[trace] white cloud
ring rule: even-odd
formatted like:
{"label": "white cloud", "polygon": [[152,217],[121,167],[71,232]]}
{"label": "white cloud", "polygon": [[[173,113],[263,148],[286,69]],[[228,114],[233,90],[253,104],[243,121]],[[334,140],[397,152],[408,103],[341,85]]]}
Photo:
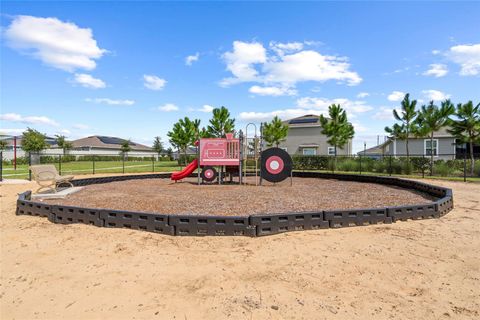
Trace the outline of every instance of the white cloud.
{"label": "white cloud", "polygon": [[369,93],[365,92],[359,92],[361,93],[357,94],[357,98],[364,98],[370,95]]}
{"label": "white cloud", "polygon": [[451,61],[460,65],[461,69],[459,74],[463,76],[474,76],[480,74],[480,42],[479,44],[465,45],[457,45],[450,48],[446,55]]}
{"label": "white cloud", "polygon": [[68,22],[64,22],[56,18],[47,18],[28,16],[16,16],[12,22],[6,29],[4,33],[6,39],[9,46],[14,49],[32,56],[40,60],[47,65],[70,72],[80,69],[93,70],[96,66],[95,60],[102,57],[106,50],[99,48],[96,41],[93,37],[92,30],[88,28],[81,28],[73,23]]}
{"label": "white cloud", "polygon": [[89,126],[84,124],[80,124],[81,123],[77,124],[73,124],[75,125],[71,126],[75,129],[81,130],[85,130],[89,129]]}
{"label": "white cloud", "polygon": [[448,72],[447,66],[444,64],[430,64],[429,66],[430,68],[423,73],[423,75],[428,76],[433,76],[438,78],[441,77],[445,76]]}
{"label": "white cloud", "polygon": [[280,56],[284,55],[285,53],[289,53],[299,51],[303,49],[304,48],[304,44],[300,42],[280,43],[273,41],[271,41],[269,45],[272,50],[274,51]]}
{"label": "white cloud", "polygon": [[358,113],[362,113],[367,112],[373,109],[373,108],[365,103],[365,101],[360,101],[356,100],[354,101],[344,98],[337,98],[333,99],[323,98],[319,98],[305,97],[297,100],[297,106],[301,108],[312,108],[324,113],[328,112],[328,107],[333,104],[340,104],[342,108],[346,110],[350,117]]}
{"label": "white cloud", "polygon": [[404,99],[405,93],[400,91],[393,91],[392,93],[388,95],[387,99],[390,101],[400,101]]}
{"label": "white cloud", "polygon": [[84,87],[89,88],[97,89],[106,87],[106,83],[102,80],[97,78],[95,78],[88,74],[74,74],[75,78],[74,78],[73,82],[79,84]]}
{"label": "white cloud", "polygon": [[394,108],[386,107],[380,107],[380,109],[374,114],[372,118],[376,120],[394,120],[393,113]]}
{"label": "white cloud", "polygon": [[18,122],[28,124],[41,125],[58,126],[59,124],[55,121],[45,116],[23,116],[19,114],[13,113],[8,113],[4,114],[0,114],[0,120],[4,121],[13,122]]}
{"label": "white cloud", "polygon": [[422,92],[428,100],[439,101],[447,99],[449,99],[451,95],[437,90],[423,90]]}
{"label": "white cloud", "polygon": [[149,89],[154,90],[162,90],[166,84],[167,82],[166,80],[158,77],[154,75],[143,75],[144,82],[144,86]]}
{"label": "white cloud", "polygon": [[133,100],[123,99],[125,100],[118,99],[102,98],[98,98],[90,99],[92,98],[88,98],[84,100],[90,102],[101,104],[116,105],[127,105],[129,106],[135,104],[135,101]]}
{"label": "white cloud", "polygon": [[21,129],[17,128],[0,128],[0,134],[16,136],[20,135],[28,129],[25,128]]}
{"label": "white cloud", "polygon": [[249,92],[255,94],[265,96],[282,96],[289,95],[287,96],[296,95],[297,93],[296,89],[291,89],[287,87],[264,87],[256,85],[251,87],[250,86]]}
{"label": "white cloud", "polygon": [[367,132],[368,130],[369,129],[361,124],[362,123],[356,122],[352,122],[352,124],[354,127],[354,129],[356,133],[361,132]]}
{"label": "white cloud", "polygon": [[168,112],[177,111],[180,109],[175,104],[169,103],[167,103],[162,106],[159,106],[157,109],[161,111]]}
{"label": "white cloud", "polygon": [[62,130],[58,130],[56,133],[56,134],[68,136],[71,134],[71,131],[67,129],[60,129]]}
{"label": "white cloud", "polygon": [[223,86],[227,86],[236,83],[252,81],[257,81],[258,73],[254,66],[256,64],[264,64],[267,60],[266,50],[262,44],[255,42],[249,43],[238,41],[234,41],[233,46],[233,52],[225,52],[222,56],[227,66],[227,70],[231,72],[234,77],[223,79],[220,84]]}
{"label": "white cloud", "polygon": [[198,111],[207,113],[211,113],[213,111],[214,107],[209,105],[203,105],[202,108],[196,110]]}
{"label": "white cloud", "polygon": [[344,98],[329,99],[325,98],[304,97],[296,100],[296,106],[292,108],[280,109],[268,112],[241,112],[238,117],[243,120],[254,121],[262,121],[269,120],[276,116],[284,120],[309,114],[319,115],[321,114],[328,115],[328,107],[332,104],[340,104],[347,112],[350,119],[355,117],[357,114],[366,112],[372,110],[372,106],[366,105],[364,101],[354,101]]}
{"label": "white cloud", "polygon": [[191,66],[193,63],[194,62],[198,61],[199,59],[200,54],[198,52],[194,55],[190,55],[185,58],[185,63],[187,66]]}
{"label": "white cloud", "polygon": [[314,81],[319,82],[334,80],[352,85],[357,85],[363,80],[357,73],[350,70],[350,65],[347,58],[343,57],[328,55],[323,55],[317,51],[309,50],[304,50],[304,44],[299,42],[283,43],[270,42],[270,53],[261,43],[255,42],[249,43],[236,40],[233,44],[233,51],[224,53],[223,58],[227,66],[227,70],[231,72],[233,77],[223,79],[219,85],[226,86],[243,82],[254,82],[261,83],[269,87],[273,85],[288,88],[294,88],[298,82]]}
{"label": "white cloud", "polygon": [[298,82],[309,81],[313,81],[324,82],[330,80],[336,80],[341,82],[345,82],[349,85],[358,85],[362,80],[358,74],[349,70],[350,66],[346,58],[331,56],[325,56],[315,51],[307,50],[288,55],[282,56],[280,61],[272,61],[264,65],[265,77],[265,82],[270,83],[280,83],[294,85]]}

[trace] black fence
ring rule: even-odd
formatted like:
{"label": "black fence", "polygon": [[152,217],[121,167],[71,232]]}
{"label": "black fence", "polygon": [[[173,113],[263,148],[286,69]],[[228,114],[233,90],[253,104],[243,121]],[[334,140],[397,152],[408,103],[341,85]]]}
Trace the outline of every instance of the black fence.
{"label": "black fence", "polygon": [[[169,235],[186,236],[248,236],[252,237],[270,235],[291,231],[308,230],[393,223],[400,220],[417,219],[439,218],[453,209],[453,194],[451,189],[412,180],[401,179],[393,177],[385,177],[362,175],[313,172],[295,172],[295,176],[302,177],[344,180],[346,181],[369,182],[395,186],[419,191],[430,195],[435,198],[432,202],[425,204],[378,208],[354,208],[347,210],[323,210],[307,212],[289,212],[274,214],[256,214],[240,216],[179,215],[114,210],[108,209],[88,208],[47,204],[31,200],[31,191],[24,192],[18,196],[16,214],[46,217],[49,221],[60,224],[82,223],[100,227],[134,229]],[[77,186],[135,179],[155,178],[168,178],[169,174],[154,174],[150,175],[136,175],[81,179],[72,181]]]}
{"label": "black fence", "polygon": [[[323,156],[317,155],[292,155],[295,171],[312,171],[382,175],[395,176],[410,176],[415,178],[424,177],[442,177],[461,180],[480,181],[480,153],[474,154],[473,161],[468,153],[464,153],[440,154],[433,157],[433,161],[430,155],[406,154],[388,155]],[[12,160],[3,160],[3,152],[0,153],[0,178],[31,179],[31,173],[28,167],[33,164],[54,164],[60,174],[71,174],[76,176],[84,174],[133,173],[143,173],[170,172],[182,169],[178,161],[173,161],[166,157],[160,158],[153,156],[142,157],[133,155],[122,156],[108,155],[71,155],[67,154],[31,155],[27,157],[18,158],[15,166]]]}
{"label": "black fence", "polygon": [[169,172],[181,169],[177,161],[173,161],[169,157],[147,156],[141,156],[137,154],[129,155],[105,155],[93,154],[85,155],[63,154],[32,154],[22,157],[18,157],[15,162],[13,159],[5,159],[3,152],[0,152],[0,179],[6,178],[15,179],[33,179],[29,166],[39,164],[51,164],[55,166],[60,175],[102,174],[115,173],[142,173]]}
{"label": "black fence", "polygon": [[472,161],[470,154],[457,154],[443,154],[435,155],[433,159],[428,155],[411,154],[408,156],[404,154],[390,155],[381,155],[329,156],[299,155],[293,155],[294,170],[307,171],[325,171],[329,172],[384,175],[392,176],[394,175],[418,177],[447,177],[468,180],[480,180],[480,154],[475,154]]}

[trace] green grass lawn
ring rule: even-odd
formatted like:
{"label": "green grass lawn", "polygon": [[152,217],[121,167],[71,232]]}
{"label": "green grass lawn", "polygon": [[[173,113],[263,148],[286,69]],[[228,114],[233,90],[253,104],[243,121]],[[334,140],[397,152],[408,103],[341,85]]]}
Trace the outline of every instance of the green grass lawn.
{"label": "green grass lawn", "polygon": [[[437,175],[431,176],[426,173],[424,177],[418,173],[413,173],[410,175],[400,174],[396,174],[392,173],[391,176],[393,177],[397,177],[411,179],[433,179],[453,181],[464,181],[463,176],[439,176]],[[362,172],[361,174],[364,175],[386,176],[390,176],[388,173],[366,172]],[[296,171],[313,172],[317,172],[332,173],[332,171],[326,170],[293,170]],[[333,173],[346,174],[360,174],[357,170],[357,172],[351,171],[339,171],[337,170]],[[466,177],[467,182],[480,182],[480,177]]]}
{"label": "green grass lawn", "polygon": [[[152,163],[152,161],[126,161],[124,170],[122,161],[95,161],[95,169],[92,161],[74,161],[70,162],[61,163],[61,170],[58,162],[54,164],[61,174],[70,174],[77,175],[99,173],[139,173],[162,172],[171,172],[180,170],[181,168],[176,161],[156,161]],[[4,165],[2,173],[3,178],[20,179],[28,179],[28,165],[17,165],[17,169],[15,171],[12,165]]]}

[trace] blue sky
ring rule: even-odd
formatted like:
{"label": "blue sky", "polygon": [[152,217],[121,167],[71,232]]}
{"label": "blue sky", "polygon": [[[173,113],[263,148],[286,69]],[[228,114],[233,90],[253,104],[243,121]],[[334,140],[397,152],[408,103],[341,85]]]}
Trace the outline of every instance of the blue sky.
{"label": "blue sky", "polygon": [[201,119],[206,126],[212,107],[227,106],[236,120],[238,130],[250,122],[266,121],[277,115],[284,119],[308,113],[325,113],[329,103],[337,102],[344,106],[356,128],[354,150],[376,144],[376,135],[384,135],[383,126],[393,123],[391,113],[406,92],[425,103],[450,97],[453,102],[480,101],[480,3],[470,2],[301,2],[226,3],[94,2],[5,2],[1,3],[1,132],[17,133],[29,126],[48,134],[62,133],[72,139],[95,134],[118,136],[149,144],[157,134],[167,141],[166,134],[176,120],[184,116]]}

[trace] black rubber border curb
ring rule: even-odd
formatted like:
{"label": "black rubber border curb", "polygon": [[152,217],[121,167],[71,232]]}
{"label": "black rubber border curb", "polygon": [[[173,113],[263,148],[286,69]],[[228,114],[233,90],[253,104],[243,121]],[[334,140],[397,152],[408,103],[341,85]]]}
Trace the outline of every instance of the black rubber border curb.
{"label": "black rubber border curb", "polygon": [[[53,223],[66,224],[79,223],[88,224],[100,227],[136,229],[174,236],[263,236],[292,231],[334,228],[396,222],[400,220],[438,218],[446,214],[453,209],[453,193],[451,189],[416,181],[390,177],[312,172],[293,172],[294,177],[316,178],[373,183],[395,186],[426,193],[437,198],[434,202],[428,204],[393,207],[319,211],[315,212],[297,212],[273,214],[257,214],[245,216],[175,215],[66,206],[54,205],[31,201],[31,190],[18,195],[16,215],[27,215],[45,217]],[[138,179],[161,178],[170,178],[169,172],[161,174],[116,176],[109,177],[89,178],[73,180],[74,186],[80,186]]]}

